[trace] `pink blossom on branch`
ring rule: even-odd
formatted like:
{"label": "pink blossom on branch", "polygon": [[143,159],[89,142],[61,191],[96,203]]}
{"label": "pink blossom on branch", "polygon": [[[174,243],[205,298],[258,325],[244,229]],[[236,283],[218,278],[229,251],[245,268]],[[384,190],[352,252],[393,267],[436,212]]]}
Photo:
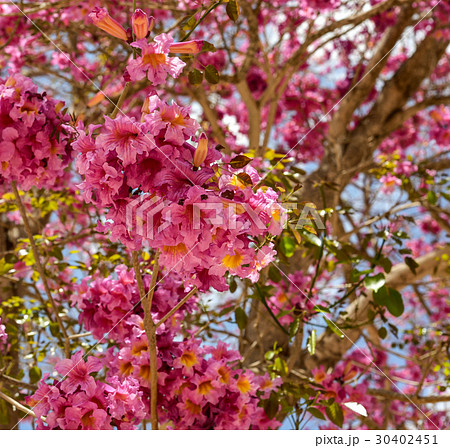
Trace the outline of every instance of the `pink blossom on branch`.
{"label": "pink blossom on branch", "polygon": [[177,57],[169,57],[170,48],[173,42],[173,38],[166,34],[162,34],[155,37],[153,43],[148,43],[145,39],[141,39],[131,44],[132,46],[141,50],[141,55],[135,59],[130,59],[127,66],[127,71],[132,81],[139,81],[146,77],[153,85],[157,85],[163,83],[169,75],[175,78],[179,77],[183,69],[186,64]]}

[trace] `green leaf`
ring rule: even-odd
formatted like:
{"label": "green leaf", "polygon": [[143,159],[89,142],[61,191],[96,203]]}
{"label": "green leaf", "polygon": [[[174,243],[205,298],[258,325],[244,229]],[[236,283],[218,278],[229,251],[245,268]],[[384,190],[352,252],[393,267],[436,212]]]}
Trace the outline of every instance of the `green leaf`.
{"label": "green leaf", "polygon": [[238,286],[236,281],[234,277],[232,277],[229,282],[229,289],[231,293],[234,293],[236,291],[237,287]]}
{"label": "green leaf", "polygon": [[52,335],[52,336],[56,337],[58,336],[60,332],[60,328],[57,322],[51,322],[49,326],[50,332]]}
{"label": "green leaf", "polygon": [[307,411],[315,417],[322,420],[325,420],[325,416],[323,414],[319,409],[313,407],[309,407],[305,409]]}
{"label": "green leaf", "polygon": [[366,288],[372,290],[376,292],[382,287],[385,285],[385,278],[384,274],[380,273],[371,277],[367,276],[364,281],[364,284]]}
{"label": "green leaf", "polygon": [[294,255],[295,251],[295,240],[289,236],[286,236],[281,239],[280,245],[280,249],[283,255],[284,255],[288,258],[292,257]]}
{"label": "green leaf", "polygon": [[228,16],[231,20],[235,22],[238,20],[239,16],[239,8],[238,1],[236,0],[230,0],[227,4],[226,8],[226,12]]}
{"label": "green leaf", "polygon": [[403,301],[401,295],[397,290],[383,286],[378,291],[374,292],[373,296],[374,300],[378,305],[385,306],[388,310],[393,316],[398,317],[402,315],[404,311],[404,306]]}
{"label": "green leaf", "polygon": [[314,329],[311,334],[309,338],[308,337],[307,345],[308,353],[309,351],[310,355],[314,355],[315,354],[316,344],[316,330]]}
{"label": "green leaf", "polygon": [[248,317],[245,312],[241,307],[238,307],[235,311],[235,316],[236,322],[240,330],[244,330],[246,328],[248,321]]}
{"label": "green leaf", "polygon": [[233,169],[238,169],[243,168],[247,165],[252,161],[252,159],[244,155],[239,155],[235,157],[229,162],[229,163]]}
{"label": "green leaf", "polygon": [[379,259],[378,264],[383,267],[384,271],[387,273],[389,273],[391,271],[392,267],[392,263],[389,258],[383,256]]}
{"label": "green leaf", "polygon": [[427,194],[427,201],[431,204],[436,204],[437,200],[437,196],[436,196],[435,192],[430,190]]}
{"label": "green leaf", "polygon": [[280,282],[282,278],[280,270],[276,267],[272,265],[269,269],[268,275],[270,279],[271,280],[276,283],[278,283]]}
{"label": "green leaf", "polygon": [[387,331],[385,327],[382,327],[378,329],[378,334],[381,339],[385,339],[387,336]]}
{"label": "green leaf", "polygon": [[34,366],[30,368],[29,373],[30,382],[33,384],[33,383],[37,383],[41,378],[42,377],[42,373],[40,368],[36,366]]}
{"label": "green leaf", "polygon": [[194,85],[198,85],[202,83],[203,79],[203,74],[200,70],[197,69],[191,70],[188,75],[188,79],[190,84]]}
{"label": "green leaf", "polygon": [[326,307],[319,305],[315,305],[313,309],[315,311],[321,312],[324,313],[326,312],[327,313],[331,312],[329,311],[331,310],[327,307]]}
{"label": "green leaf", "polygon": [[332,422],[339,427],[342,428],[343,423],[344,419],[344,415],[341,407],[335,402],[334,403],[327,407],[326,409],[326,413],[331,422]]}
{"label": "green leaf", "polygon": [[302,233],[305,239],[306,240],[310,243],[318,247],[320,247],[322,244],[320,238],[310,232],[304,231]]}
{"label": "green leaf", "polygon": [[406,265],[407,265],[414,275],[417,275],[416,269],[420,266],[419,265],[413,258],[409,257],[405,257],[404,262],[405,260]]}
{"label": "green leaf", "polygon": [[289,333],[291,340],[297,333],[299,329],[300,325],[300,320],[301,319],[297,318],[290,324]]}
{"label": "green leaf", "polygon": [[389,298],[388,305],[387,303],[387,308],[392,315],[396,317],[398,317],[402,315],[404,311],[404,306],[401,294],[396,290],[391,288],[388,288]]}
{"label": "green leaf", "polygon": [[211,43],[206,41],[204,41],[202,46],[201,53],[208,52],[216,52],[217,50],[215,46]]}
{"label": "green leaf", "polygon": [[412,254],[412,250],[407,248],[403,248],[405,249],[400,249],[399,252],[401,254]]}
{"label": "green leaf", "polygon": [[187,16],[181,21],[180,25],[181,29],[185,30],[189,30],[193,28],[197,22],[197,21],[195,18],[195,16]]}
{"label": "green leaf", "polygon": [[210,64],[206,66],[205,71],[205,77],[208,82],[212,84],[216,84],[220,81],[220,76],[218,71],[215,66],[214,66]]}
{"label": "green leaf", "polygon": [[264,403],[264,410],[268,418],[271,419],[275,418],[278,412],[279,406],[278,398],[275,392],[272,391],[270,395],[269,399],[265,400]]}
{"label": "green leaf", "polygon": [[337,335],[341,338],[344,338],[344,335],[336,325],[331,321],[324,316],[323,317],[324,319],[330,329]]}

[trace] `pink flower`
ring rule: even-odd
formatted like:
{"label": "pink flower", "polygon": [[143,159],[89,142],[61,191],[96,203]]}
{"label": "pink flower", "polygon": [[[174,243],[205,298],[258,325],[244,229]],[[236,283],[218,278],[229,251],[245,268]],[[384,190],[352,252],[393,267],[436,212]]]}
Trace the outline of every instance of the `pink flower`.
{"label": "pink flower", "polygon": [[114,19],[109,15],[107,10],[103,8],[95,7],[89,15],[95,25],[109,34],[120,39],[127,41],[128,38],[125,29]]}
{"label": "pink flower", "polygon": [[133,46],[141,49],[142,55],[135,59],[131,59],[127,66],[127,70],[132,81],[138,81],[146,77],[155,85],[161,84],[165,81],[168,74],[175,78],[179,76],[185,65],[186,64],[177,57],[169,57],[170,47],[173,42],[172,37],[164,33],[155,37],[153,43],[147,43],[145,39],[141,39],[131,44]]}
{"label": "pink flower", "polygon": [[66,378],[62,383],[61,389],[68,393],[72,393],[80,386],[82,390],[90,391],[91,392],[95,389],[96,385],[94,378],[89,373],[98,372],[103,367],[99,359],[94,357],[88,357],[87,363],[83,359],[83,353],[80,351],[73,355],[71,359],[65,359],[58,362],[55,366],[55,370]]}
{"label": "pink flower", "polygon": [[155,96],[149,96],[147,102],[145,122],[148,126],[148,131],[152,133],[155,137],[161,135],[167,142],[178,145],[182,145],[186,140],[193,136],[200,127],[194,119],[190,118],[189,113],[189,108],[177,105],[173,100],[170,106]]}
{"label": "pink flower", "polygon": [[[146,13],[140,9],[136,9],[132,16],[132,25],[133,31],[135,36],[138,40],[146,38],[150,30],[151,32],[150,26],[150,22],[148,17]],[[154,19],[155,18],[151,17],[151,28],[153,28],[154,23]]]}
{"label": "pink flower", "polygon": [[202,133],[199,138],[198,144],[194,154],[193,163],[194,163],[194,167],[199,168],[205,160],[207,156],[208,152],[208,139],[205,133]]}
{"label": "pink flower", "polygon": [[381,175],[380,182],[383,184],[381,188],[382,192],[386,193],[390,193],[394,190],[396,186],[401,186],[402,184],[402,180],[390,173],[387,174],[382,176]]}
{"label": "pink flower", "polygon": [[174,53],[185,54],[196,54],[200,52],[203,46],[204,42],[204,41],[200,40],[196,40],[194,41],[190,41],[173,43],[170,47],[170,52]]}
{"label": "pink flower", "polygon": [[2,320],[0,316],[0,347],[1,349],[2,345],[6,344],[6,343],[8,336],[6,332],[6,329],[5,325],[2,324]]}
{"label": "pink flower", "polygon": [[137,155],[142,154],[146,154],[156,146],[151,136],[142,132],[142,124],[134,121],[135,120],[124,116],[120,116],[112,120],[110,117],[105,117],[105,123],[104,130],[96,141],[97,146],[101,147],[110,152],[116,152],[124,167],[135,163]]}

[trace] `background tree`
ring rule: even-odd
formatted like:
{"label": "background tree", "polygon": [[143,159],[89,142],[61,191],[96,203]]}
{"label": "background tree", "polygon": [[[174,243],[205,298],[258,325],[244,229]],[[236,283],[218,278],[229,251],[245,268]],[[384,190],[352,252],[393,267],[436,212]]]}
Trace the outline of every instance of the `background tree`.
{"label": "background tree", "polygon": [[[166,2],[96,1],[3,2],[0,6],[1,130],[1,279],[0,366],[0,424],[15,428],[26,411],[24,398],[37,391],[26,403],[38,416],[38,426],[77,428],[113,426],[121,428],[167,425],[179,428],[277,428],[281,422],[291,427],[404,428],[445,429],[449,424],[446,410],[449,361],[449,254],[448,171],[449,116],[448,53],[450,6],[435,0],[305,1]],[[163,195],[170,209],[187,209],[194,200],[256,206],[265,225],[229,229],[221,264],[202,246],[217,229],[203,228],[201,250],[164,236],[145,245],[125,224],[125,205],[147,193]],[[36,386],[42,375],[55,370],[67,378],[51,387],[49,380]],[[82,396],[72,372],[84,378],[89,393]],[[156,59],[148,48],[156,42],[168,47]],[[239,222],[253,221],[243,210],[235,212]],[[267,207],[274,198],[288,210]],[[173,98],[179,106],[191,106],[190,113],[169,103]],[[31,78],[38,88],[31,87],[18,73]],[[207,198],[193,197],[196,185]],[[103,162],[109,167],[108,174],[98,174]],[[149,128],[134,131],[140,121]],[[187,377],[196,388],[184,386]]]}

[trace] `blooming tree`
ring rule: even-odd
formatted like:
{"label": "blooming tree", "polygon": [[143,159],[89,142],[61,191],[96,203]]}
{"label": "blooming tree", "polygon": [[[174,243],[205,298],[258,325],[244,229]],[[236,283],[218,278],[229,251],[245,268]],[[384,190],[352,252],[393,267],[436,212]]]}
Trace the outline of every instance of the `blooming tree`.
{"label": "blooming tree", "polygon": [[0,428],[73,429],[260,429],[294,428],[401,429],[443,429],[448,427],[449,325],[450,223],[448,181],[450,132],[448,54],[450,5],[437,0],[301,1],[192,0],[143,2],[134,0],[17,2],[11,0],[0,4]]}

